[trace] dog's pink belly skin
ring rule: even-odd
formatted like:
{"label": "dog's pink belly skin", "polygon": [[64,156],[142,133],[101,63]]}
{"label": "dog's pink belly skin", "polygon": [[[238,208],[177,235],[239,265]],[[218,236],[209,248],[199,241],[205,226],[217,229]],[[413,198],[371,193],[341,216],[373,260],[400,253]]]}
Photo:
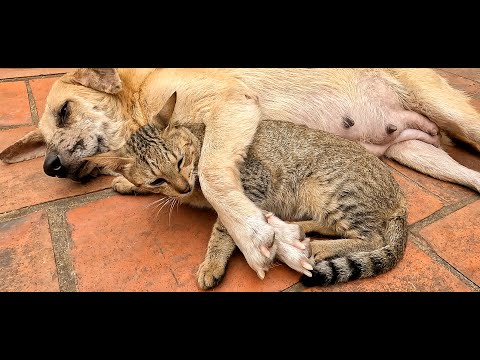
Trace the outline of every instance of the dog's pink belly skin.
{"label": "dog's pink belly skin", "polygon": [[[268,97],[260,97],[260,105],[265,119],[275,119],[287,121],[326,131],[357,142],[368,144],[367,148],[379,156],[383,154],[390,145],[411,139],[416,139],[430,143],[438,141],[431,138],[437,136],[439,129],[434,123],[421,114],[405,109],[398,94],[393,90],[389,80],[377,71],[365,71],[350,78],[354,83],[347,89],[326,88],[319,85],[317,89],[314,83],[303,88],[288,88],[288,83],[284,84],[288,92],[271,93]],[[418,133],[405,130],[413,129],[423,132],[425,136]]]}
{"label": "dog's pink belly skin", "polygon": [[303,121],[293,121],[293,122],[306,125],[310,127],[328,131],[347,139],[360,142],[368,151],[378,156],[382,156],[391,145],[401,142],[411,140],[419,140],[435,146],[440,146],[439,129],[436,125],[423,115],[403,109],[388,110],[377,113],[377,117],[373,118],[374,114],[371,114],[372,118],[368,119],[361,112],[349,112],[349,116],[337,114],[327,121],[315,121],[315,119],[310,119]]}

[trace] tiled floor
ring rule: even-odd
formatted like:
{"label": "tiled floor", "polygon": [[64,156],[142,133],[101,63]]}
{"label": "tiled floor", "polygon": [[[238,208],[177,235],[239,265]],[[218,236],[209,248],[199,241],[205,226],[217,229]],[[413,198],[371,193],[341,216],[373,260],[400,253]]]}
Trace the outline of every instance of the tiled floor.
{"label": "tiled floor", "polygon": [[[9,165],[0,163],[0,291],[201,291],[196,287],[195,272],[204,255],[211,227],[215,216],[212,212],[183,207],[174,210],[170,219],[167,210],[158,212],[149,206],[157,196],[121,196],[108,189],[112,178],[102,177],[86,185],[46,176],[42,169],[43,158],[20,163]],[[410,235],[405,257],[395,269],[377,277],[324,288],[305,289],[298,283],[299,275],[282,264],[273,268],[262,282],[254,275],[240,254],[236,254],[229,265],[226,277],[216,291],[314,291],[337,292],[380,291],[433,292],[480,291],[480,196],[469,189],[430,178],[390,161],[394,175],[408,196]],[[0,151],[36,126],[45,105],[45,99],[52,84],[60,74],[69,69],[0,69]],[[480,69],[437,69],[452,85],[473,95],[475,105],[480,111]],[[460,148],[452,148],[448,151],[463,164],[480,171],[480,155]]]}

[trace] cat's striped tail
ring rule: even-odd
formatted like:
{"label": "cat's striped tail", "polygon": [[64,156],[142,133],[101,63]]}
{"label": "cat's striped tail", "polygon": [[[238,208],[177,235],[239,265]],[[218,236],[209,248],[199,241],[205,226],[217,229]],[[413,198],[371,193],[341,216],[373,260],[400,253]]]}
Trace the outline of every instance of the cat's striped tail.
{"label": "cat's striped tail", "polygon": [[311,278],[304,275],[301,280],[304,285],[309,286],[322,286],[370,277],[386,272],[394,268],[403,257],[408,235],[408,229],[407,225],[406,214],[404,214],[392,217],[387,221],[385,235],[386,245],[376,250],[365,252],[357,252],[344,256],[326,259],[319,262],[314,265]]}

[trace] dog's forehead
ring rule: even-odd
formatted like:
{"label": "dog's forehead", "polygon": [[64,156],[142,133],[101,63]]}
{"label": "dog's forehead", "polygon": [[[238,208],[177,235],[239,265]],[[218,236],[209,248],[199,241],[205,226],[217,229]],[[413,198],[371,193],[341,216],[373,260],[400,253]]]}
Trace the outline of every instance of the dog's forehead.
{"label": "dog's forehead", "polygon": [[47,107],[51,109],[59,107],[62,104],[68,99],[75,95],[75,90],[76,86],[66,81],[67,79],[62,77],[55,82],[52,86],[47,97],[47,102],[46,100]]}

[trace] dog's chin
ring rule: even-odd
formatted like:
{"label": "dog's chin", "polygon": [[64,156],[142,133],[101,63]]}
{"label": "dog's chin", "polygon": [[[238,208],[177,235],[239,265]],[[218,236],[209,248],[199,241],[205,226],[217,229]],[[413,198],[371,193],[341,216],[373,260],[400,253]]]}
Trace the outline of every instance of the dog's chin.
{"label": "dog's chin", "polygon": [[84,184],[97,177],[100,173],[100,171],[98,167],[93,163],[88,161],[84,161],[77,169],[77,170],[72,173],[69,173],[67,177],[76,182],[80,182],[80,183]]}

